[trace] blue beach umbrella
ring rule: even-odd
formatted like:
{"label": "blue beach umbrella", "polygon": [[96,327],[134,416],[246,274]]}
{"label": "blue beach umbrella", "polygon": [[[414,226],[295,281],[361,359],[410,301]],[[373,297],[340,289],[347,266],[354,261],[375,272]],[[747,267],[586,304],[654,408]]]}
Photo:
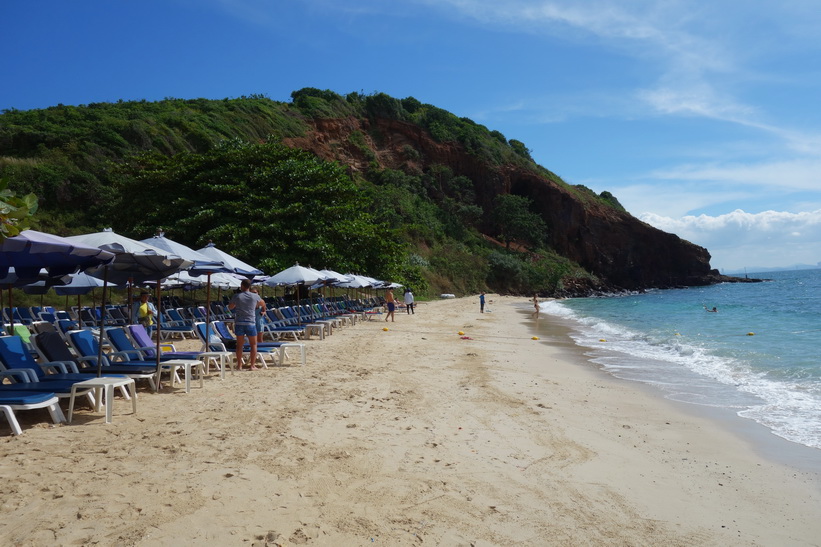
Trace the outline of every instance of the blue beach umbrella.
{"label": "blue beach umbrella", "polygon": [[92,245],[87,245],[54,235],[32,230],[24,230],[19,235],[5,239],[0,245],[0,276],[5,276],[12,267],[20,282],[27,280],[34,283],[40,279],[42,269],[47,277],[58,277],[112,262],[115,256],[109,252]]}
{"label": "blue beach umbrella", "polygon": [[[103,293],[103,312],[100,318],[100,353],[98,357],[98,375],[101,375],[102,357],[102,341],[105,304],[105,289],[109,279],[119,284],[129,284],[157,281],[157,289],[158,321],[162,311],[162,305],[159,293],[160,289],[159,281],[191,265],[191,262],[177,255],[164,250],[115,233],[110,228],[100,232],[69,237],[68,239],[90,246],[95,246],[114,253],[115,258],[110,264],[87,273],[102,278],[104,282]],[[161,370],[160,351],[160,337],[158,333],[157,340],[157,357],[156,362],[158,379]]]}
{"label": "blue beach umbrella", "polygon": [[46,283],[61,283],[55,278],[61,278],[69,274],[110,263],[114,260],[114,254],[91,245],[87,245],[54,235],[32,230],[25,230],[16,236],[7,238],[0,243],[0,277],[7,278],[11,272],[15,279],[2,286],[9,288],[9,307],[12,307],[11,287],[21,286],[42,280]]}

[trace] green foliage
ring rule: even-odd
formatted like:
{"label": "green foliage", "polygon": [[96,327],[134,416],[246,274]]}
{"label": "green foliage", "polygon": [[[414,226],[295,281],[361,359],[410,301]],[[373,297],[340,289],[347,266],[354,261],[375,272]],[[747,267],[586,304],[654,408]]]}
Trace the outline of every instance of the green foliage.
{"label": "green foliage", "polygon": [[507,248],[509,249],[512,242],[517,241],[525,243],[534,248],[540,246],[546,238],[547,227],[542,218],[531,210],[532,202],[528,198],[512,194],[504,194],[496,197],[494,204],[494,219],[501,240],[505,242]]}
{"label": "green foliage", "polygon": [[608,191],[604,191],[598,196],[603,200],[614,208],[622,212],[626,212],[626,210],[619,201],[613,194]]}
{"label": "green foliage", "polygon": [[[112,226],[121,232],[141,239],[164,227],[169,237],[198,248],[212,239],[222,248],[271,273],[298,262],[316,266],[362,272],[410,285],[421,298],[426,291],[464,293],[488,289],[523,293],[560,287],[563,275],[586,275],[543,249],[545,226],[526,201],[494,207],[493,217],[505,242],[523,243],[531,252],[507,251],[481,237],[479,229],[491,225],[490,213],[479,206],[475,182],[443,165],[430,165],[416,143],[405,144],[399,152],[404,171],[379,169],[375,148],[389,142],[376,123],[364,122],[368,132],[352,131],[348,140],[370,163],[369,169],[352,181],[343,167],[277,144],[281,139],[306,136],[312,119],[352,117],[395,120],[423,128],[437,141],[461,146],[487,166],[516,165],[564,185],[559,177],[534,163],[526,146],[486,127],[411,97],[396,99],[382,93],[340,95],[332,91],[306,87],[291,94],[292,103],[275,102],[262,95],[220,100],[168,98],[159,102],[124,101],[23,111],[10,110],[0,114],[0,176],[9,179],[8,189],[18,196],[32,193],[41,197],[40,209],[29,221],[41,230],[67,235]],[[615,197],[605,191],[599,197],[586,189],[571,187],[582,199],[621,207]]]}
{"label": "green foliage", "polygon": [[518,155],[532,162],[531,151],[520,141],[514,139],[510,139],[509,143],[514,152]]}
{"label": "green foliage", "polygon": [[297,108],[305,115],[311,118],[319,119],[326,118],[339,118],[354,115],[358,109],[351,107],[345,99],[336,93],[329,90],[321,90],[314,88],[304,88],[291,94],[293,105]]}
{"label": "green foliage", "polygon": [[113,198],[112,162],[119,163],[123,158],[143,151],[170,154],[182,152],[204,152],[223,140],[237,137],[252,142],[303,135],[307,126],[304,118],[287,105],[257,96],[214,101],[202,99],[168,99],[158,102],[136,101],[69,106],[61,105],[45,109],[28,111],[8,110],[0,114],[0,175],[12,180],[13,189],[19,193],[32,192],[40,196],[41,219],[44,225],[88,226],[101,228],[110,223],[108,217]]}
{"label": "green foliage", "polygon": [[598,195],[592,190],[584,185],[579,184],[571,186],[570,188],[582,202],[589,203],[602,203],[619,211],[626,212],[626,210],[614,195],[608,191],[604,191]]}
{"label": "green foliage", "polygon": [[323,161],[304,151],[274,143],[252,144],[232,139],[203,154],[184,153],[169,158],[158,154],[145,154],[129,161],[122,167],[119,188],[123,200],[119,207],[125,213],[118,218],[121,230],[141,234],[153,233],[159,226],[165,228],[170,237],[195,247],[204,246],[210,239],[219,243],[220,247],[267,271],[274,272],[299,262],[320,268],[327,267],[350,271],[365,271],[388,276],[400,270],[407,252],[400,238],[368,213],[368,200],[339,165]]}
{"label": "green foliage", "polygon": [[[471,294],[479,292],[485,288],[488,269],[488,264],[486,260],[472,251],[470,247],[450,239],[431,249],[429,261],[435,273],[430,284],[440,292],[455,292],[461,294]],[[453,290],[443,290],[448,288]]]}
{"label": "green foliage", "polygon": [[15,192],[8,188],[8,180],[0,177],[0,241],[4,240],[5,238],[15,236],[29,227],[31,220],[38,207],[37,197],[33,194],[29,194],[21,197],[16,195]]}

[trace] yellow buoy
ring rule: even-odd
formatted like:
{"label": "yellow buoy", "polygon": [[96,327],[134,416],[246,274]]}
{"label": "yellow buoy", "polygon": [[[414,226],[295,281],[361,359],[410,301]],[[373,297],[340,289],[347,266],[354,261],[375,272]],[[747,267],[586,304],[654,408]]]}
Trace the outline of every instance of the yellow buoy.
{"label": "yellow buoy", "polygon": [[460,331],[456,334],[461,335],[459,336],[466,334],[462,331]]}
{"label": "yellow buoy", "polygon": [[532,340],[539,340],[540,338],[536,336],[534,336],[533,335]]}
{"label": "yellow buoy", "polygon": [[388,330],[389,332],[389,328],[385,327],[384,326],[382,330],[387,332]]}
{"label": "yellow buoy", "polygon": [[601,339],[598,341],[602,342],[606,342],[606,339]]}
{"label": "yellow buoy", "polygon": [[748,331],[747,336],[753,336],[756,334],[753,332],[749,332]]}

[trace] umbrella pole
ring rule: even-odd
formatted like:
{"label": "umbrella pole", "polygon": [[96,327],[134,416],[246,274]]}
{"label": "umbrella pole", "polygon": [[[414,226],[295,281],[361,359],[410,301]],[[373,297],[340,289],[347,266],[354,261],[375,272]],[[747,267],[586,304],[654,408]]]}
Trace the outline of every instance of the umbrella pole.
{"label": "umbrella pole", "polygon": [[9,334],[14,336],[14,311],[12,293],[12,288],[9,284],[8,292],[9,310],[10,310],[9,315],[10,325]]}
{"label": "umbrella pole", "polygon": [[160,354],[161,350],[160,335],[162,311],[161,292],[161,280],[157,280],[156,285],[157,317],[155,318],[156,328],[156,375],[156,389],[160,390],[161,366],[161,358]]}
{"label": "umbrella pole", "polygon": [[133,315],[132,308],[134,304],[133,299],[133,278],[129,278],[127,286],[127,304],[129,316],[128,323],[133,325]]}
{"label": "umbrella pole", "polygon": [[[104,312],[100,314],[99,325],[99,339],[98,344],[97,367],[97,376],[98,378],[102,376],[102,354],[104,330],[103,327]],[[104,270],[103,299],[104,301],[107,287],[107,281],[108,267],[107,264]],[[79,301],[79,294],[78,299]]]}
{"label": "umbrella pole", "polygon": [[204,343],[205,347],[204,351],[210,351],[209,343],[210,335],[210,319],[211,315],[210,304],[211,276],[211,272],[207,272],[207,276],[206,299],[206,320],[205,339]]}

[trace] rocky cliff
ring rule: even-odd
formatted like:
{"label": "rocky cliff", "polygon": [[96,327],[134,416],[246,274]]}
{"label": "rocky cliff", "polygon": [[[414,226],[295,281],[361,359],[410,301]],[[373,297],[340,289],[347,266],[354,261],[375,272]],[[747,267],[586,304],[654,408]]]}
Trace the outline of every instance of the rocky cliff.
{"label": "rocky cliff", "polygon": [[[413,170],[424,170],[433,165],[447,165],[455,174],[466,176],[473,181],[478,205],[490,212],[494,197],[501,193],[512,193],[530,198],[548,225],[548,241],[554,250],[579,264],[602,280],[601,287],[570,287],[570,292],[584,292],[594,288],[603,290],[703,285],[727,279],[710,270],[710,254],[706,249],[654,228],[627,213],[615,209],[597,200],[584,200],[569,188],[525,167],[489,165],[467,152],[460,144],[436,142],[419,126],[395,120],[350,118],[314,120],[312,130],[303,137],[286,139],[285,145],[307,149],[325,159],[334,160],[348,167],[352,173],[365,170],[375,162],[382,168]],[[493,235],[489,219],[483,229],[487,235]]]}

